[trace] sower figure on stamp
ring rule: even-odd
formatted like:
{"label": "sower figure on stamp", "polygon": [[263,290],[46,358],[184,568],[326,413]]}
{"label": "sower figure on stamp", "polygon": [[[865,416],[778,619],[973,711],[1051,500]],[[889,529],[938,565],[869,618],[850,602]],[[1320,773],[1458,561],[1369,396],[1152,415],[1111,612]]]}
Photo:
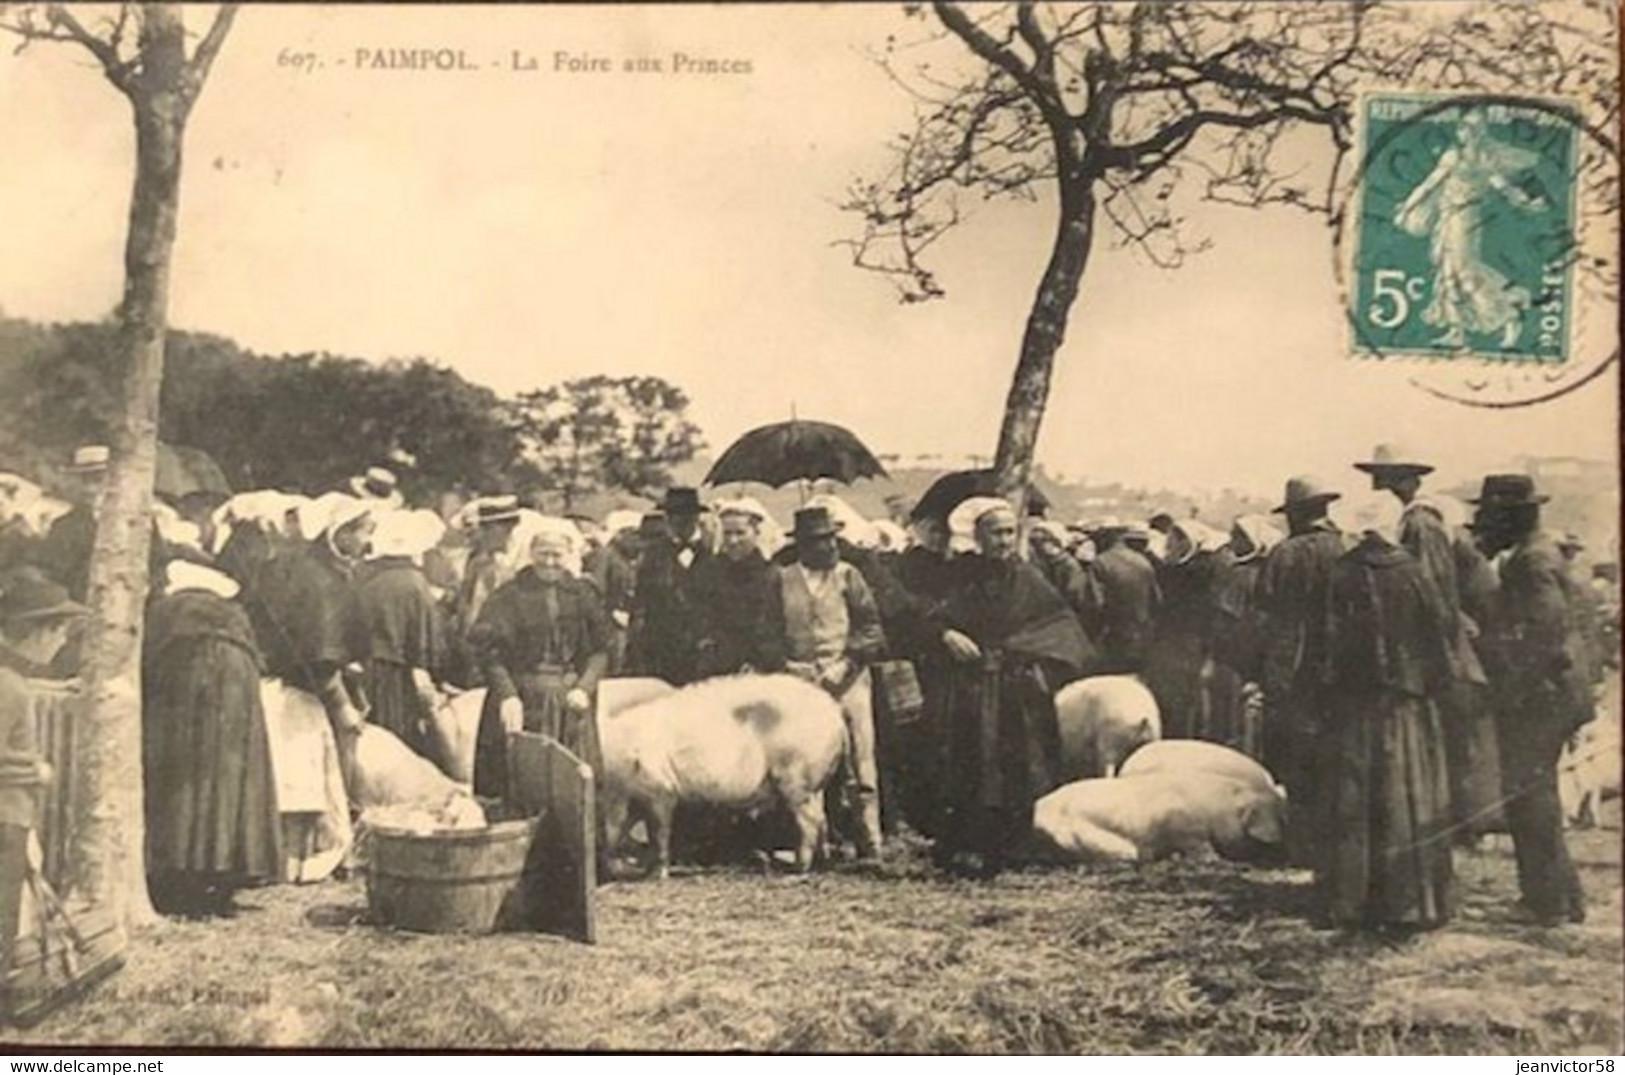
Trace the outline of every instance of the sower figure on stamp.
{"label": "sower figure on stamp", "polygon": [[1341,496],[1307,475],[1288,479],[1283,502],[1273,512],[1286,516],[1290,535],[1274,549],[1263,566],[1256,602],[1263,630],[1264,722],[1262,744],[1265,765],[1286,789],[1289,797],[1288,852],[1293,865],[1312,866],[1320,835],[1315,831],[1318,814],[1311,763],[1324,705],[1325,637],[1328,607],[1328,583],[1333,566],[1344,552],[1344,537],[1327,516],[1328,505]]}
{"label": "sower figure on stamp", "polygon": [[1456,538],[1446,520],[1446,507],[1421,494],[1422,479],[1435,468],[1392,444],[1379,444],[1370,460],[1353,465],[1371,476],[1371,489],[1390,492],[1402,507],[1397,541],[1417,560],[1442,601],[1451,630],[1451,685],[1438,699],[1446,740],[1455,841],[1469,847],[1485,829],[1499,797],[1493,724],[1483,706],[1481,687],[1488,682],[1472,642],[1480,628],[1463,610]]}
{"label": "sower figure on stamp", "polygon": [[1568,736],[1594,715],[1583,675],[1583,661],[1561,555],[1551,537],[1540,529],[1540,506],[1549,498],[1536,493],[1533,478],[1520,474],[1487,475],[1477,505],[1473,531],[1488,555],[1506,554],[1500,568],[1501,586],[1490,628],[1486,633],[1507,820],[1513,841],[1524,914],[1535,923],[1548,926],[1585,920],[1585,902],[1577,873],[1564,843],[1562,810],[1557,790],[1556,766]]}
{"label": "sower figure on stamp", "polygon": [[841,560],[836,538],[838,527],[825,507],[808,507],[795,513],[792,535],[799,562],[779,569],[787,666],[790,671],[821,686],[840,702],[847,729],[847,755],[842,777],[845,811],[850,817],[860,858],[876,860],[882,851],[879,778],[875,746],[872,686],[869,665],[884,654],[886,643],[876,602],[862,574],[852,565]]}
{"label": "sower figure on stamp", "polygon": [[653,676],[678,687],[700,679],[699,640],[695,633],[696,613],[695,581],[698,567],[714,555],[705,541],[699,524],[703,509],[696,489],[674,486],[663,497],[664,532],[652,534],[642,551],[633,595],[634,607],[628,636],[627,655],[628,674],[639,676]]}

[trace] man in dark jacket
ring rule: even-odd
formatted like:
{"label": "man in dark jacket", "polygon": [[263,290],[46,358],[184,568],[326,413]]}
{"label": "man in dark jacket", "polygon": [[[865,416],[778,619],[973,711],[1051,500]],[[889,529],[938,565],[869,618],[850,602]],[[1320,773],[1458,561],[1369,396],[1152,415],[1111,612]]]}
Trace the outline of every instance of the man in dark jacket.
{"label": "man in dark jacket", "polygon": [[703,676],[729,675],[748,670],[762,673],[782,671],[785,665],[782,597],[778,573],[759,548],[760,528],[765,512],[752,500],[737,500],[716,508],[721,530],[721,553],[696,567],[694,583],[700,653],[700,671]]}
{"label": "man in dark jacket", "polygon": [[633,614],[628,637],[627,664],[630,675],[658,677],[677,687],[701,678],[696,582],[699,570],[714,555],[703,539],[698,522],[703,510],[696,489],[677,487],[668,490],[661,505],[665,518],[664,533],[655,535],[642,551],[635,585]]}
{"label": "man in dark jacket", "polygon": [[1316,789],[1311,765],[1322,712],[1326,666],[1325,636],[1328,613],[1328,585],[1332,569],[1346,549],[1343,536],[1327,516],[1328,505],[1341,496],[1311,477],[1299,476],[1287,480],[1284,502],[1272,511],[1287,518],[1289,535],[1268,557],[1259,580],[1256,602],[1261,618],[1264,648],[1263,682],[1265,711],[1262,744],[1265,765],[1286,788],[1291,806],[1287,844],[1294,865],[1311,866],[1318,843]]}
{"label": "man in dark jacket", "polygon": [[1155,615],[1161,600],[1154,566],[1146,556],[1128,547],[1123,541],[1128,528],[1112,518],[1091,532],[1097,555],[1088,568],[1090,579],[1089,599],[1082,622],[1101,653],[1101,672],[1108,674],[1133,674],[1142,670]]}
{"label": "man in dark jacket", "polygon": [[1528,475],[1506,474],[1485,477],[1474,521],[1475,534],[1488,554],[1507,553],[1500,569],[1501,589],[1485,639],[1499,744],[1506,817],[1513,841],[1524,913],[1536,923],[1547,926],[1584,921],[1584,896],[1563,838],[1561,805],[1557,793],[1556,766],[1567,737],[1592,716],[1573,604],[1564,576],[1564,561],[1552,538],[1540,529],[1540,505],[1549,498],[1538,494]]}

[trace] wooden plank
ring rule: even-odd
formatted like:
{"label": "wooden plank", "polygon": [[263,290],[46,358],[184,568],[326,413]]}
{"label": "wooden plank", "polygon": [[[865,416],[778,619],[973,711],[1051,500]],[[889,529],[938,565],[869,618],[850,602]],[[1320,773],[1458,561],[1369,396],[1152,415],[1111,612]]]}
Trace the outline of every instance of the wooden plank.
{"label": "wooden plank", "polygon": [[76,735],[85,706],[83,695],[74,681],[28,680],[38,749],[54,771],[53,781],[38,793],[37,830],[44,854],[43,876],[55,889],[67,888],[69,880],[69,853],[73,832],[73,802],[77,776]]}
{"label": "wooden plank", "polygon": [[527,816],[537,816],[538,823],[527,865],[527,883],[536,886],[524,899],[529,927],[589,943],[595,942],[595,895],[597,883],[597,830],[595,776],[590,767],[550,736],[518,731],[509,735],[510,803]]}

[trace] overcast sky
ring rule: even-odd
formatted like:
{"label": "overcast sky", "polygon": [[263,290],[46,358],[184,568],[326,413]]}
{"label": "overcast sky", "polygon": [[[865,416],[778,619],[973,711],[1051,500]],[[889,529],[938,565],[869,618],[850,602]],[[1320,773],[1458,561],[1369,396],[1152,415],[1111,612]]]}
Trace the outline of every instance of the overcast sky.
{"label": "overcast sky", "polygon": [[[224,334],[257,351],[431,357],[505,394],[592,372],[658,374],[684,387],[715,450],[747,428],[797,413],[847,424],[880,453],[991,454],[1024,319],[1048,251],[1053,210],[1042,202],[981,211],[939,250],[946,301],[903,307],[885,281],[854,269],[836,245],[853,224],[834,207],[851,177],[884,169],[886,139],[910,125],[911,104],[865,54],[891,35],[918,32],[894,7],[676,7],[245,8],[208,84],[190,129],[172,308],[175,326]],[[1506,465],[1519,453],[1613,456],[1616,387],[1611,376],[1558,403],[1512,411],[1474,411],[1434,400],[1406,383],[1416,366],[1350,361],[1326,224],[1300,214],[1219,209],[1194,221],[1214,248],[1175,273],[1154,269],[1131,251],[1097,247],[1058,367],[1039,460],[1060,473],[1179,488],[1228,486],[1271,493],[1291,471],[1318,471],[1339,482],[1377,440],[1400,440],[1439,464],[1445,483]],[[132,149],[125,103],[73,49],[50,45],[0,57],[0,308],[44,321],[100,317],[118,300]],[[555,50],[620,58],[646,54],[750,61],[749,75],[573,74],[552,71]],[[482,70],[451,73],[355,70],[358,48],[459,47]],[[277,62],[283,50],[318,54],[326,68],[308,75]],[[1586,346],[1608,346],[1613,322],[1604,310]],[[514,49],[539,61],[534,73],[508,71]]]}

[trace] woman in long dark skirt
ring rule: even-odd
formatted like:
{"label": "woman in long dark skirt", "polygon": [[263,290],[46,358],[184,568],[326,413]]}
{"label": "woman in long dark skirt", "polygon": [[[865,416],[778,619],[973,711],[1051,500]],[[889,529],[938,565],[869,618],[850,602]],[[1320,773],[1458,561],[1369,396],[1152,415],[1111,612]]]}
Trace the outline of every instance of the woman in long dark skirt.
{"label": "woman in long dark skirt", "polygon": [[147,866],[153,897],[160,910],[193,911],[228,904],[234,889],[278,880],[283,869],[279,819],[268,732],[260,696],[260,660],[246,612],[232,600],[238,587],[228,576],[203,565],[175,560],[166,569],[167,593],[150,605],[144,647],[143,753],[146,806]]}
{"label": "woman in long dark skirt", "polygon": [[1316,870],[1324,918],[1333,926],[1406,932],[1443,926],[1453,911],[1450,802],[1444,740],[1437,703],[1451,683],[1450,624],[1441,598],[1415,558],[1397,544],[1397,510],[1372,506],[1359,544],[1336,562],[1330,581],[1328,652],[1329,709],[1321,738],[1320,783],[1324,791],[1324,849]]}
{"label": "woman in long dark skirt", "polygon": [[1092,650],[1072,610],[1034,567],[1016,558],[1017,520],[1008,503],[978,497],[955,511],[974,531],[979,553],[956,561],[950,597],[940,612],[940,642],[953,662],[943,697],[945,763],[940,788],[945,813],[932,855],[940,866],[956,872],[972,871],[989,878],[997,874],[1030,837],[1034,802],[1059,784],[1059,733],[1054,702],[1055,689],[1090,661]]}

